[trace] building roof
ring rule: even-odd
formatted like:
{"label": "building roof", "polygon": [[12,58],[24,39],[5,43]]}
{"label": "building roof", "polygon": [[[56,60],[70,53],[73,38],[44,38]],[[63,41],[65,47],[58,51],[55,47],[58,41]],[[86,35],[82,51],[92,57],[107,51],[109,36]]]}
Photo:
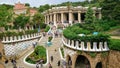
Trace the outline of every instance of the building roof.
{"label": "building roof", "polygon": [[37,13],[37,10],[32,8],[30,9],[30,13]]}
{"label": "building roof", "polygon": [[14,9],[25,9],[28,8],[24,5],[26,4],[23,4],[19,2],[15,4]]}

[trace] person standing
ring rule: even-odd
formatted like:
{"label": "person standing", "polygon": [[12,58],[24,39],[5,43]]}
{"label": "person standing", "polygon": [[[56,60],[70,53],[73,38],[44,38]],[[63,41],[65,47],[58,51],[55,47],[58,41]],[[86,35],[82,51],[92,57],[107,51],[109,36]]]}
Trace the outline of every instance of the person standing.
{"label": "person standing", "polygon": [[53,62],[53,56],[51,56],[51,62]]}
{"label": "person standing", "polygon": [[57,64],[58,64],[58,68],[60,65],[60,59]]}
{"label": "person standing", "polygon": [[36,68],[39,68],[39,63],[37,63],[36,66]]}
{"label": "person standing", "polygon": [[72,64],[72,60],[69,60],[68,63],[69,68],[71,68]]}
{"label": "person standing", "polygon": [[52,68],[52,66],[49,62],[49,68]]}

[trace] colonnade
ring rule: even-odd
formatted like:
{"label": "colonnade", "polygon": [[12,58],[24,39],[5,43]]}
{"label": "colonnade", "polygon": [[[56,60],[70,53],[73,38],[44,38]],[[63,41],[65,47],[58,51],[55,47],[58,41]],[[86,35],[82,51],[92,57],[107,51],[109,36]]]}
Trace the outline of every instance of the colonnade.
{"label": "colonnade", "polygon": [[[43,12],[45,19],[45,23],[49,24],[50,23],[52,22],[54,25],[57,25],[58,22],[61,22],[63,25],[64,23],[73,24],[76,20],[78,24],[79,23],[85,22],[84,21],[84,20],[87,9],[86,7],[74,7],[70,9],[69,9],[66,7],[55,7],[53,8],[48,10],[44,12]],[[93,16],[95,16],[99,19],[101,19],[101,8],[96,9],[98,8],[92,8],[94,12]]]}

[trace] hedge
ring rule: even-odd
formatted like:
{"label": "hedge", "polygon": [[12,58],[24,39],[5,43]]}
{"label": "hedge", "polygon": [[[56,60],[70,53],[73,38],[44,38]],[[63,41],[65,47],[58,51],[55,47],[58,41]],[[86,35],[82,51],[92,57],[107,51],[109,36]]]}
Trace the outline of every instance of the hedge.
{"label": "hedge", "polygon": [[32,54],[27,57],[26,60],[29,64],[30,63],[35,64],[38,60],[43,59],[45,61],[42,63],[46,63],[47,59],[46,52],[46,48],[45,48],[42,46],[37,46]]}
{"label": "hedge", "polygon": [[120,39],[110,39],[109,43],[109,47],[110,49],[120,51]]}

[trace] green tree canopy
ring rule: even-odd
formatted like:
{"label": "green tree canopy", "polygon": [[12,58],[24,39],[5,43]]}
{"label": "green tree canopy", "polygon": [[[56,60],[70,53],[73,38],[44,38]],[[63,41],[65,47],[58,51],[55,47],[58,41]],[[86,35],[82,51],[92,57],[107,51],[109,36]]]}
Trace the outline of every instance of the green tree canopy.
{"label": "green tree canopy", "polygon": [[115,20],[119,22],[120,22],[120,15],[119,17],[120,13],[119,14],[120,10],[120,0],[105,0],[101,3],[102,9],[102,15],[104,19]]}
{"label": "green tree canopy", "polygon": [[29,23],[29,21],[30,17],[28,16],[23,15],[19,15],[19,16],[15,18],[14,22],[14,26],[17,28],[22,27],[20,28],[24,28],[27,23]]}
{"label": "green tree canopy", "polygon": [[92,11],[91,7],[89,7],[86,13],[85,18],[85,23],[93,23],[94,21],[93,10]]}

